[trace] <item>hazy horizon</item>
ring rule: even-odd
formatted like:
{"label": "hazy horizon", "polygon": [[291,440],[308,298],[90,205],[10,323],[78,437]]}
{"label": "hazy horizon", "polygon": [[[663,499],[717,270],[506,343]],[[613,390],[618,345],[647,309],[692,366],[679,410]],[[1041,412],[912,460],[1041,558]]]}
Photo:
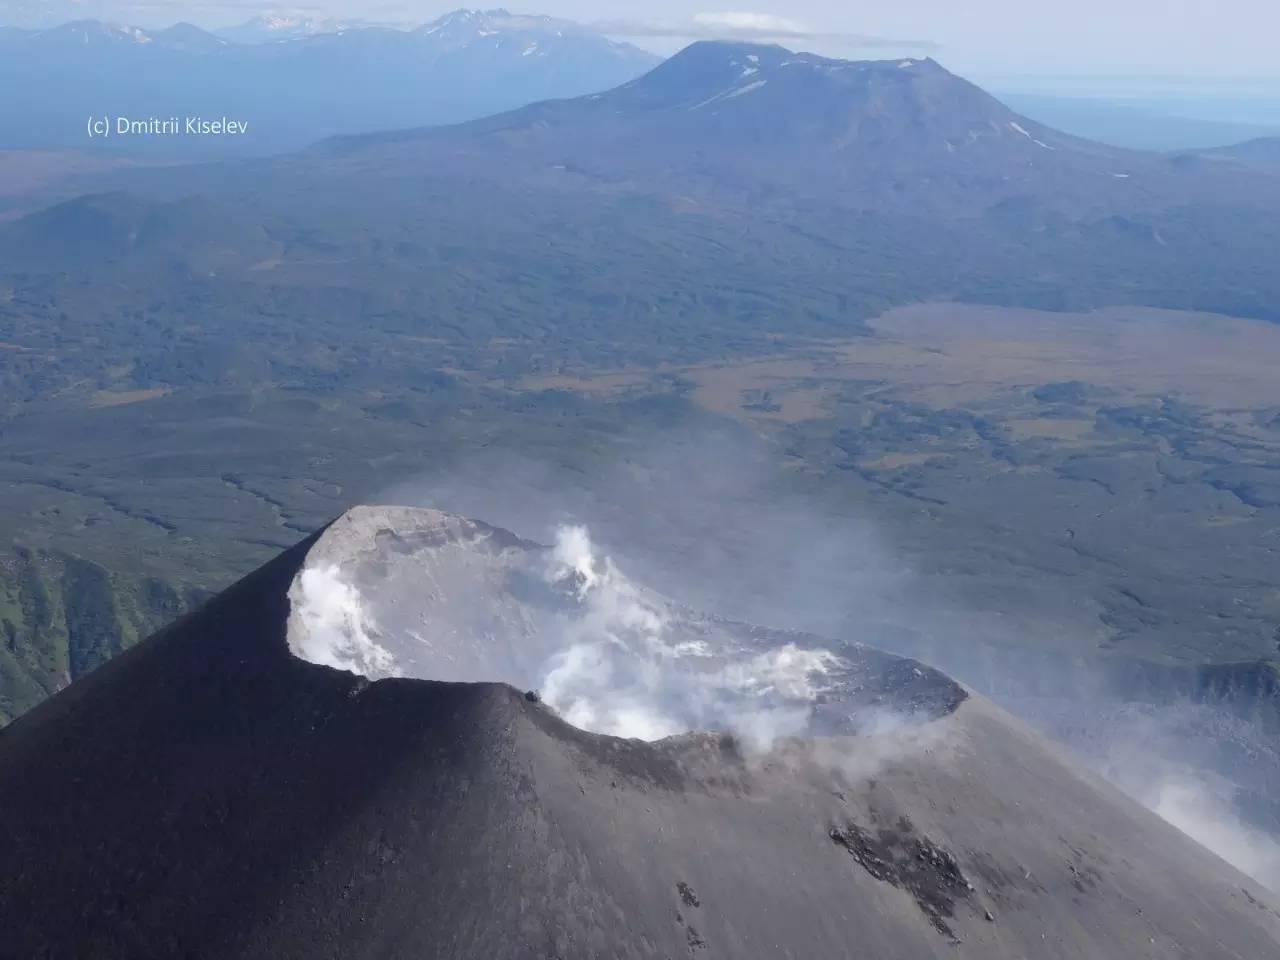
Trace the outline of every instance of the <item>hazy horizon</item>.
{"label": "hazy horizon", "polygon": [[[1060,9],[1032,8],[1012,0],[980,0],[961,9],[940,0],[906,0],[891,7],[854,10],[830,0],[799,0],[786,4],[761,0],[748,8],[695,10],[667,0],[641,5],[621,0],[536,0],[508,6],[513,12],[549,14],[592,25],[659,54],[669,54],[692,40],[704,38],[753,39],[779,42],[788,47],[844,57],[932,55],[954,69],[983,77],[1161,77],[1196,83],[1252,78],[1280,79],[1272,39],[1280,30],[1280,8],[1254,0],[1132,0],[1121,7],[1103,0],[1084,0]],[[458,0],[418,3],[395,0],[312,0],[282,4],[223,0],[0,0],[0,24],[38,28],[90,17],[152,28],[186,21],[217,30],[261,15],[281,15],[398,24],[427,22],[462,5]]]}

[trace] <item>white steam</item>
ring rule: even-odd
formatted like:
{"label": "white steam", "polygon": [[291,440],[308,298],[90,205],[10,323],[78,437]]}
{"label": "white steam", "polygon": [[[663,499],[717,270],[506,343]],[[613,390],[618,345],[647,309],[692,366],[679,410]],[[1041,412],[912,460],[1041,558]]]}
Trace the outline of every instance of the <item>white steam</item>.
{"label": "white steam", "polygon": [[304,569],[294,582],[289,593],[293,621],[290,626],[290,643],[295,655],[310,662],[376,679],[400,675],[394,656],[374,639],[377,628],[358,589],[343,579],[336,564]]}
{"label": "white steam", "polygon": [[694,730],[733,731],[748,749],[767,750],[780,738],[799,736],[807,732],[819,696],[832,685],[830,673],[845,664],[832,652],[789,643],[769,649],[716,622],[694,616],[634,583],[596,549],[584,526],[562,526],[550,551],[494,548],[487,532],[470,529],[416,552],[337,563],[328,558],[304,569],[291,587],[290,648],[302,659],[376,680],[399,675],[429,680],[503,682],[538,693],[543,701],[573,725],[592,732],[651,741]]}
{"label": "white steam", "polygon": [[584,729],[623,737],[653,740],[695,729],[729,729],[751,746],[766,750],[779,737],[797,736],[805,731],[820,682],[838,659],[826,650],[803,650],[791,643],[777,650],[753,654],[714,648],[706,641],[688,639],[671,628],[671,614],[664,601],[650,595],[628,580],[608,557],[598,556],[585,527],[560,527],[546,575],[550,584],[568,588],[581,604],[576,616],[563,624],[563,648],[550,657],[538,685],[540,696],[569,722]]}
{"label": "white steam", "polygon": [[1244,822],[1235,812],[1230,798],[1215,790],[1201,777],[1188,776],[1163,781],[1139,796],[1150,808],[1168,822],[1243,872],[1275,891],[1280,891],[1280,845],[1274,838]]}
{"label": "white steam", "polygon": [[[1203,705],[1176,705],[1159,708],[1128,705],[1117,709],[1097,700],[1090,703],[1094,713],[1091,723],[1070,722],[1075,731],[1072,741],[1082,758],[1117,786],[1179,830],[1270,889],[1280,892],[1280,844],[1272,833],[1247,820],[1248,796],[1234,777],[1213,771],[1211,760],[1217,755],[1221,763],[1237,750],[1243,722],[1218,715]],[[1244,763],[1256,763],[1260,754],[1251,749]]]}

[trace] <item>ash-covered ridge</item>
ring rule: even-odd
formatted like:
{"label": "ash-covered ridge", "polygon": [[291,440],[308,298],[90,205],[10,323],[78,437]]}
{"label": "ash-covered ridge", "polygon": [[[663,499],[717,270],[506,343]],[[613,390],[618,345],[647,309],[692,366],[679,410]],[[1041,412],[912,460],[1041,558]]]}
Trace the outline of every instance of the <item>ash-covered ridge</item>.
{"label": "ash-covered ridge", "polygon": [[767,748],[780,737],[853,735],[926,722],[951,712],[966,697],[963,688],[932,668],[859,645],[727,621],[686,609],[635,582],[594,546],[584,527],[561,527],[554,546],[542,546],[500,529],[433,510],[361,506],[334,523],[315,544],[290,589],[289,647],[301,659],[379,680],[393,676],[432,681],[504,683],[534,693],[570,723],[592,732],[652,740],[696,730],[733,732],[756,748]]}
{"label": "ash-covered ridge", "polygon": [[[812,689],[801,695],[783,683],[711,685],[712,714],[684,714],[659,701],[674,721],[804,707],[811,737],[779,737],[767,753],[726,732],[632,740],[585,731],[506,683],[408,679],[406,666],[476,676],[562,654],[546,626],[617,620],[602,562],[555,577],[566,543],[543,549],[490,527],[431,512],[359,508],[0,731],[0,909],[5,957],[226,960],[580,958],[584,960],[867,956],[915,960],[1166,960],[1236,960],[1280,956],[1280,905],[1273,895],[1127,797],[1078,767],[1004,712],[921,666],[866,649],[716,621],[661,606],[663,646],[720,637],[710,657],[678,659],[682,673],[734,677],[759,654],[786,648],[842,660],[799,672]],[[390,659],[338,644],[328,650],[346,669],[311,664],[289,651],[326,637],[297,631],[306,570],[335,570],[363,589],[382,573],[392,583],[425,561],[404,604],[373,594],[359,623]],[[820,735],[879,708],[915,721],[861,726],[856,737]],[[445,612],[459,632],[422,633],[434,646],[405,644],[408,631]],[[487,585],[465,603],[453,587]]]}

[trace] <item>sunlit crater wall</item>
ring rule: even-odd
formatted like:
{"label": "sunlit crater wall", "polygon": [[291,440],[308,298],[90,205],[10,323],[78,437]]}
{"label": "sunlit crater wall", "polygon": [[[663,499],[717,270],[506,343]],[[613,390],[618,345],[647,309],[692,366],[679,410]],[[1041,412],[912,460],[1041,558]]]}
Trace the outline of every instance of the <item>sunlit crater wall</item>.
{"label": "sunlit crater wall", "polygon": [[404,677],[436,681],[501,682],[534,692],[571,723],[589,731],[652,740],[692,730],[729,730],[756,747],[768,747],[779,737],[875,730],[946,711],[948,701],[964,696],[945,678],[914,663],[863,648],[727,622],[682,609],[630,580],[610,559],[599,555],[583,527],[561,527],[553,547],[543,547],[493,527],[430,510],[361,507],[347,514],[323,535],[292,585],[288,645],[299,658],[371,678]]}

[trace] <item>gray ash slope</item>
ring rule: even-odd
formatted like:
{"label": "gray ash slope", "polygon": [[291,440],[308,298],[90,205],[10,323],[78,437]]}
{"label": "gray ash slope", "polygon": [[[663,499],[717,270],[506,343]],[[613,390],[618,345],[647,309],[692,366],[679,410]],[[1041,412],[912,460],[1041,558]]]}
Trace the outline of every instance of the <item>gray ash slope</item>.
{"label": "gray ash slope", "polygon": [[[369,679],[295,659],[288,650],[289,591],[324,537],[302,543],[184,619],[35,710],[0,734],[0,808],[11,841],[0,848],[0,910],[5,918],[4,954],[17,957],[825,957],[1258,958],[1280,950],[1280,915],[1270,895],[1112,788],[1075,769],[1034,734],[932,670],[904,661],[908,675],[943,693],[904,730],[785,743],[766,757],[747,757],[727,734],[688,734],[651,743],[584,733],[506,684]],[[505,535],[428,512],[363,510],[347,515],[386,547],[404,536],[395,526],[464,529],[477,544]],[[844,645],[851,661],[893,663],[886,655]],[[889,703],[901,695],[891,682],[880,691]]]}

